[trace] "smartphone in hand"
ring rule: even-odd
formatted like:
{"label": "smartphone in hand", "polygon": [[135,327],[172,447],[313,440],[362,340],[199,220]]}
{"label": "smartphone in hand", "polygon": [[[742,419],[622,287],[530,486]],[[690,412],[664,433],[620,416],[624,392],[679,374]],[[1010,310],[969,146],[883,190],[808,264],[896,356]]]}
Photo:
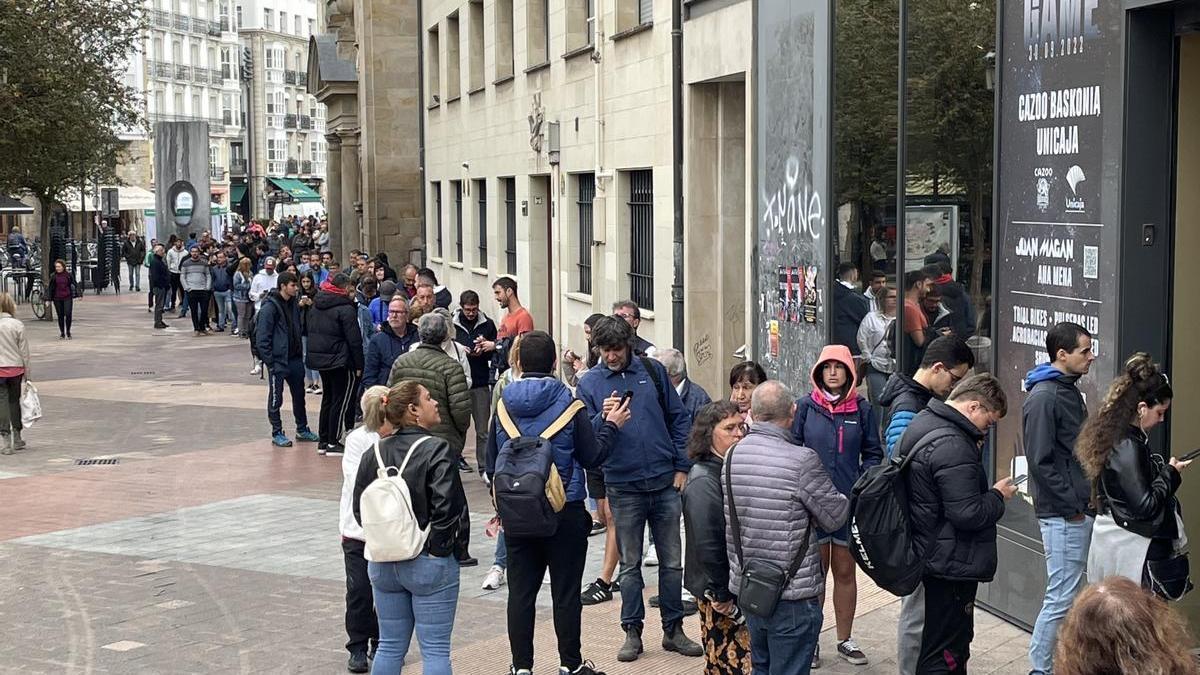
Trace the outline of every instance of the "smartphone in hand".
{"label": "smartphone in hand", "polygon": [[1011,483],[1016,486],[1020,485],[1027,481],[1029,475],[1025,474],[1011,478]]}
{"label": "smartphone in hand", "polygon": [[626,390],[618,403],[618,407],[623,405],[632,398],[633,394],[633,390]]}
{"label": "smartphone in hand", "polygon": [[1200,449],[1197,449],[1190,452],[1179,458],[1179,461],[1190,461],[1200,456]]}

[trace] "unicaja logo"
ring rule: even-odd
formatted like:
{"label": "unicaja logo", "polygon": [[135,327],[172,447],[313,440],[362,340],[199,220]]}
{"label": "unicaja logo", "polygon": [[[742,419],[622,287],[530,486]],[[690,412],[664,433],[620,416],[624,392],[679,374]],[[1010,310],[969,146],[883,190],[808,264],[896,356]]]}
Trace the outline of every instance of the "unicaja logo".
{"label": "unicaja logo", "polygon": [[866,569],[874,569],[874,566],[869,557],[862,543],[861,535],[857,526],[856,518],[852,517],[850,527],[850,532],[854,542],[856,550],[858,551],[861,563]]}

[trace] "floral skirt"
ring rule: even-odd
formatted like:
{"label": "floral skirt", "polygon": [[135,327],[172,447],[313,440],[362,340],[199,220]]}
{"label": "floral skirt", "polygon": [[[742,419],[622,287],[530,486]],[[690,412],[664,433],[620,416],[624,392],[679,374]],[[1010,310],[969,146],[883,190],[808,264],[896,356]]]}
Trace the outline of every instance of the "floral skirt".
{"label": "floral skirt", "polygon": [[742,675],[751,673],[750,638],[747,627],[743,624],[736,623],[728,617],[714,610],[711,602],[697,597],[701,622],[701,638],[705,653],[705,665],[704,674],[709,675]]}

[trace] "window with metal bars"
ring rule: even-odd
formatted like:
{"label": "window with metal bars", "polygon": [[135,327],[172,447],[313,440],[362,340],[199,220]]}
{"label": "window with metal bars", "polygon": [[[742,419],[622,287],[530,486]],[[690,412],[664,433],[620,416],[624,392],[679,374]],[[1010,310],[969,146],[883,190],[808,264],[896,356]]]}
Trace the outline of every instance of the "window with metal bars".
{"label": "window with metal bars", "polygon": [[440,258],[444,255],[443,251],[442,202],[441,187],[439,182],[431,183],[434,193],[436,234],[435,232],[437,256]]}
{"label": "window with metal bars", "polygon": [[654,241],[653,232],[654,225],[653,212],[653,170],[629,171],[629,183],[630,187],[629,200],[631,236],[630,283],[630,297],[642,310],[654,310],[653,276]]}
{"label": "window with metal bars", "polygon": [[592,294],[592,255],[593,229],[593,203],[595,192],[595,184],[594,173],[578,174],[578,198],[577,202],[578,214],[578,280],[577,289],[579,293]]}
{"label": "window with metal bars", "polygon": [[487,219],[487,184],[485,179],[478,179],[475,185],[476,190],[478,214],[477,221],[478,243],[478,268],[488,268],[488,242]]}
{"label": "window with metal bars", "polygon": [[462,206],[462,181],[452,181],[452,187],[454,194],[455,204],[454,221],[456,253],[456,261],[463,262],[463,229]]}
{"label": "window with metal bars", "polygon": [[516,275],[516,229],[516,194],[515,177],[502,178],[505,189],[505,238],[506,270],[508,274]]}

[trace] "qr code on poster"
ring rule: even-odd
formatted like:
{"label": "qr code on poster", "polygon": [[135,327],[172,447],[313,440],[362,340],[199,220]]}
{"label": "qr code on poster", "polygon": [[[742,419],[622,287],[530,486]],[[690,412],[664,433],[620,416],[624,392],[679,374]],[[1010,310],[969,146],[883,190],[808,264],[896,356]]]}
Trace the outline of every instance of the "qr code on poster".
{"label": "qr code on poster", "polygon": [[1098,279],[1098,246],[1083,246],[1083,277],[1087,279]]}

